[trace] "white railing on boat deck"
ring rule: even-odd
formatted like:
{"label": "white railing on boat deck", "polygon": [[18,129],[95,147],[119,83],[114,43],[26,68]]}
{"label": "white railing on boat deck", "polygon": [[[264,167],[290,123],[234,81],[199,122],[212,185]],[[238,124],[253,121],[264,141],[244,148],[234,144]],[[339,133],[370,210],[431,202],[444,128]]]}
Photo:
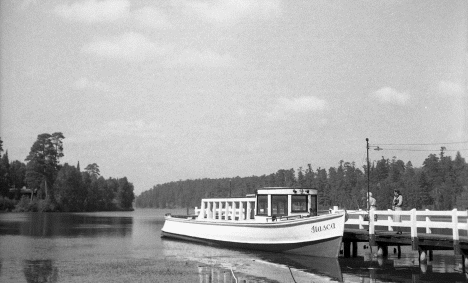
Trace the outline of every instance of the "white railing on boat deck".
{"label": "white railing on boat deck", "polygon": [[[368,212],[360,210],[358,211],[348,211],[350,218],[347,220],[346,225],[358,225],[359,229],[364,229],[368,227],[370,236],[375,235],[375,230],[376,226],[386,227],[387,231],[393,231],[395,227],[409,227],[412,240],[418,242],[418,229],[425,231],[420,233],[432,234],[432,229],[448,229],[452,230],[452,238],[454,242],[454,246],[457,245],[460,239],[460,231],[464,235],[468,235],[468,210],[459,211],[456,209],[449,211],[431,211],[427,209],[423,211],[418,211],[414,209],[407,211],[395,211],[388,209],[390,210],[372,210]],[[394,221],[395,216],[400,216],[400,221]],[[364,217],[369,214],[369,221],[363,219]],[[353,215],[358,215],[358,217],[350,217]]]}
{"label": "white railing on boat deck", "polygon": [[223,220],[240,221],[254,219],[255,205],[255,198],[250,197],[248,198],[236,198],[202,199],[201,208],[195,207],[195,214],[198,214],[198,219],[216,219]]}

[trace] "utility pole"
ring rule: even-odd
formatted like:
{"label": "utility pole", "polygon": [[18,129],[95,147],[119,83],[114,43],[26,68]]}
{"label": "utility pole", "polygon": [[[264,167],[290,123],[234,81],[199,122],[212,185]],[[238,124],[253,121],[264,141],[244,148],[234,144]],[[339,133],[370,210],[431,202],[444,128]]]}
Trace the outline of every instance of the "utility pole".
{"label": "utility pole", "polygon": [[370,139],[366,138],[366,142],[367,156],[367,208],[369,211],[370,207],[370,200],[369,196],[370,188],[370,173],[369,156],[369,140]]}

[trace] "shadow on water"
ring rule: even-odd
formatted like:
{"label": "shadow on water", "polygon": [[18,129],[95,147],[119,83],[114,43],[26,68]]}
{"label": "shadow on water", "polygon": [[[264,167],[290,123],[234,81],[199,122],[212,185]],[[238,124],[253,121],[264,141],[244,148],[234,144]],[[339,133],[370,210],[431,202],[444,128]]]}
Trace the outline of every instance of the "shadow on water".
{"label": "shadow on water", "polygon": [[51,260],[24,260],[24,273],[27,283],[51,283],[58,282],[58,269],[54,266],[54,262]]}
{"label": "shadow on water", "polygon": [[131,233],[133,221],[133,217],[101,217],[93,215],[68,213],[26,213],[18,217],[11,219],[7,222],[0,222],[0,234],[7,235],[19,235],[37,237],[85,237],[108,236],[116,236],[125,237]]}

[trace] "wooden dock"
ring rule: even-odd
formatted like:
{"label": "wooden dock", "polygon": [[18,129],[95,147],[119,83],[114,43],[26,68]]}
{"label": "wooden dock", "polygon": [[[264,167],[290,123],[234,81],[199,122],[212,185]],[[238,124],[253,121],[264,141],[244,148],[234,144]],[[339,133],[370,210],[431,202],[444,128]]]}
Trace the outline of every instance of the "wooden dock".
{"label": "wooden dock", "polygon": [[[344,257],[357,256],[357,243],[362,242],[367,242],[372,246],[378,246],[378,256],[384,256],[388,255],[388,247],[396,247],[400,256],[401,253],[400,246],[411,246],[413,250],[419,251],[421,261],[432,260],[432,252],[436,250],[453,250],[455,256],[461,255],[464,259],[468,254],[468,215],[468,211],[458,211],[455,209],[451,211],[417,211],[414,209],[409,211],[402,211],[396,212],[391,210],[383,211],[370,211],[369,216],[370,221],[365,221],[369,212],[363,211],[348,211],[350,217],[346,223],[343,241],[343,251]],[[394,222],[393,217],[400,214],[401,222]],[[399,226],[402,233],[398,235],[394,228]]]}

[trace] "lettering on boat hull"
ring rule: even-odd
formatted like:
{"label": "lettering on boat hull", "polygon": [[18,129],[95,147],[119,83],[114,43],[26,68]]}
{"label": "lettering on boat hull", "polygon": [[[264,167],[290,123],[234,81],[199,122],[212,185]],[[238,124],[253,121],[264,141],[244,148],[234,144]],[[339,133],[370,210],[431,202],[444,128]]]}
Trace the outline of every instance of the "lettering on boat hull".
{"label": "lettering on boat hull", "polygon": [[329,224],[316,226],[314,224],[311,228],[311,232],[313,233],[326,231],[328,230],[335,229],[335,223],[333,223]]}

